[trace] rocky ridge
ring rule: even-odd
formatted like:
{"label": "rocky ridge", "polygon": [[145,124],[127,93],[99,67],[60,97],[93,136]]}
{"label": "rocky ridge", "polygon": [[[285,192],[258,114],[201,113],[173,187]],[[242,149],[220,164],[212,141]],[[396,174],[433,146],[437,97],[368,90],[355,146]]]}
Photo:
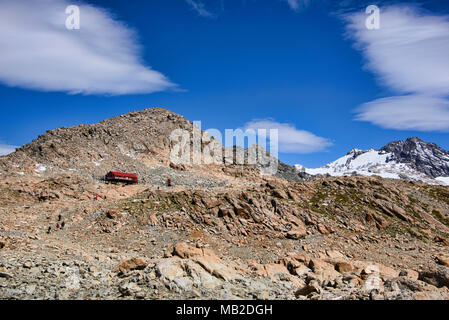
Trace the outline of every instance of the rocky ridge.
{"label": "rocky ridge", "polygon": [[441,177],[449,177],[449,151],[445,150],[433,143],[428,143],[416,137],[412,137],[404,141],[395,141],[388,144],[380,149],[386,152],[392,153],[393,155],[389,161],[393,160],[402,163],[406,163],[419,172],[423,173],[432,178]]}
{"label": "rocky ridge", "polygon": [[355,174],[360,174],[369,176],[374,175],[378,175],[385,178],[390,178],[420,181],[435,184],[449,184],[449,151],[444,150],[435,144],[425,142],[415,136],[404,141],[394,141],[379,149],[371,149],[367,150],[353,149],[344,156],[331,163],[319,168],[312,169],[306,168],[300,165],[295,166],[300,176],[306,178],[311,176],[324,175],[341,176]]}
{"label": "rocky ridge", "polygon": [[[317,177],[311,181],[296,181],[283,177],[260,175],[257,166],[243,165],[177,167],[166,161],[161,150],[157,151],[158,157],[143,153],[135,158],[148,157],[148,165],[142,164],[142,172],[149,172],[144,183],[129,186],[105,184],[88,174],[98,166],[90,166],[90,155],[64,157],[64,153],[55,155],[50,137],[36,141],[2,160],[0,189],[0,299],[11,299],[449,299],[449,262],[447,252],[449,241],[449,192],[447,187],[414,182],[356,175],[348,177]],[[37,160],[42,165],[63,168],[36,173],[34,169],[26,170],[29,163],[34,167]],[[63,139],[58,136],[58,146],[77,151],[68,141],[77,137]],[[163,186],[165,177],[173,177],[174,187]],[[93,138],[98,149],[89,149],[91,154],[102,148],[102,140]],[[165,118],[168,114],[163,108],[158,116]],[[64,170],[74,165],[79,171]],[[64,220],[64,229],[56,228]],[[111,155],[115,162],[121,155]],[[7,174],[19,170],[24,174]],[[93,200],[93,195],[98,195],[100,200]]]}

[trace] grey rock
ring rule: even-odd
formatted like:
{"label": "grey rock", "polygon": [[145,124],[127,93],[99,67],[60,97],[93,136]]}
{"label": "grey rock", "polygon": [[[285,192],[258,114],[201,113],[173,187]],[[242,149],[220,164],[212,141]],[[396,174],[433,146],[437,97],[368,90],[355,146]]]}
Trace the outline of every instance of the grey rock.
{"label": "grey rock", "polygon": [[14,276],[9,273],[4,272],[0,272],[0,278],[5,278],[9,279],[10,278],[14,278],[12,277]]}
{"label": "grey rock", "polygon": [[141,292],[143,290],[134,282],[126,282],[122,284],[121,284],[119,288],[120,293],[125,296],[130,296],[135,295]]}
{"label": "grey rock", "polygon": [[441,267],[437,269],[433,269],[426,270],[419,272],[419,276],[418,279],[432,285],[437,287],[440,288],[444,286],[449,288],[449,268],[445,267]]}
{"label": "grey rock", "polygon": [[392,153],[393,155],[392,160],[402,163],[406,163],[418,171],[423,173],[433,178],[441,176],[449,176],[449,152],[443,149],[434,143],[428,143],[416,137],[412,137],[404,141],[394,141],[384,146],[381,150]]}

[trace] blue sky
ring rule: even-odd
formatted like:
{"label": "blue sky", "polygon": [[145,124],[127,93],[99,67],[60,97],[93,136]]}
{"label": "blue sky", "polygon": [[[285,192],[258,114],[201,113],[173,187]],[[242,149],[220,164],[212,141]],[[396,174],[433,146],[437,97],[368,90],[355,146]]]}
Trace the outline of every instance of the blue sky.
{"label": "blue sky", "polygon": [[[95,122],[133,110],[156,106],[165,107],[192,120],[201,120],[204,128],[237,128],[264,121],[284,129],[285,135],[281,137],[290,148],[281,148],[280,159],[291,164],[300,163],[308,167],[321,166],[341,156],[354,147],[363,149],[382,146],[391,141],[416,136],[449,149],[449,107],[447,103],[449,83],[449,34],[449,5],[443,1],[427,1],[410,3],[376,2],[380,7],[381,29],[368,30],[362,25],[366,18],[365,7],[374,2],[313,0],[307,1],[282,0],[236,1],[216,0],[190,1],[127,1],[119,0],[72,2],[52,0],[37,2],[28,26],[7,20],[7,15],[22,14],[30,2],[22,2],[23,7],[15,8],[17,1],[0,0],[0,29],[11,29],[0,33],[1,48],[7,48],[0,56],[0,144],[18,146],[29,142],[48,129]],[[66,4],[80,5],[80,30],[66,30],[64,24]],[[52,14],[56,7],[61,15],[51,22],[45,13]],[[42,26],[48,37],[32,33]],[[99,67],[97,60],[109,63]]]}

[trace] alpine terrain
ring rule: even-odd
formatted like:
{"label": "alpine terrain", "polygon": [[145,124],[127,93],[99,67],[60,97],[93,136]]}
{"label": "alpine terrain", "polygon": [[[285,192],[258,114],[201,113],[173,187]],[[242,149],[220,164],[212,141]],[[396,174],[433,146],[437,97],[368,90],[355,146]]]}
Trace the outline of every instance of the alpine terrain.
{"label": "alpine terrain", "polygon": [[[50,130],[8,155],[0,158],[0,299],[7,299],[372,299],[449,299],[449,187],[440,184],[449,176],[448,153],[437,146],[415,138],[393,142],[379,150],[353,150],[342,158],[322,168],[299,172],[278,160],[279,170],[275,175],[261,175],[262,165],[240,164],[236,161],[207,164],[186,164],[172,163],[169,156],[172,145],[170,136],[174,129],[182,129],[193,135],[193,122],[164,108],[151,108],[104,120],[100,123]],[[110,171],[134,174],[139,179],[137,184],[107,183],[104,176]],[[204,135],[201,148],[214,145],[225,151],[220,142]],[[274,159],[269,153],[261,152],[269,159]],[[252,149],[242,152],[247,156]]]}

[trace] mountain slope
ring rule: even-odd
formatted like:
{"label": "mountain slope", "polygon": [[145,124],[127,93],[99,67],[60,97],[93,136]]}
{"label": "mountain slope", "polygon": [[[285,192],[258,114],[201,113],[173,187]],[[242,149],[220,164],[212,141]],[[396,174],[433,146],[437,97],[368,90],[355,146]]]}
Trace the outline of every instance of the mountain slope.
{"label": "mountain slope", "polygon": [[[234,167],[219,165],[206,166],[209,170],[202,170],[202,165],[187,165],[178,166],[171,163],[170,154],[173,144],[170,140],[170,135],[176,130],[182,129],[190,133],[191,139],[194,128],[193,123],[182,116],[163,108],[149,108],[141,111],[134,111],[93,124],[62,128],[47,131],[32,142],[21,147],[11,154],[0,158],[0,176],[7,172],[4,176],[25,176],[48,177],[59,174],[68,175],[78,174],[87,178],[101,178],[109,171],[122,171],[136,173],[142,182],[153,184],[162,184],[169,178],[179,177],[177,182],[190,185],[195,184],[195,177],[187,172],[196,168],[206,175],[210,175],[214,169],[220,174],[225,174],[224,180],[237,175],[236,170],[240,172],[238,176],[256,174],[251,166],[238,166]],[[278,164],[279,170],[277,176],[296,181],[300,180],[294,168],[274,159]],[[201,144],[202,150],[212,145],[222,149],[222,155],[225,156],[224,148],[220,142],[214,138],[206,139],[207,133],[200,131],[203,138]],[[192,140],[189,151],[193,151]],[[259,171],[262,166],[256,166]]]}
{"label": "mountain slope", "polygon": [[178,128],[191,130],[192,124],[183,117],[162,108],[151,108],[140,111],[136,111],[123,115],[105,120],[99,123],[90,125],[81,125],[68,128],[60,128],[48,131],[30,143],[21,147],[7,157],[20,166],[30,161],[40,164],[57,167],[62,169],[75,168],[102,161],[111,157],[122,158],[137,158],[141,153],[167,160],[169,152],[169,133]]}
{"label": "mountain slope", "polygon": [[388,144],[381,149],[382,150],[393,154],[392,160],[402,163],[405,163],[414,169],[429,176],[434,178],[441,177],[449,177],[449,151],[444,150],[434,143],[427,143],[416,137],[409,138],[405,141],[395,141]]}
{"label": "mountain slope", "polygon": [[298,172],[304,172],[311,175],[324,175],[339,176],[355,174],[368,175],[366,176],[377,175],[386,178],[417,180],[429,183],[444,183],[449,182],[449,152],[444,150],[435,144],[425,142],[417,137],[409,138],[405,141],[395,141],[388,144],[379,150],[373,149],[365,150],[353,149],[344,156],[320,168],[304,168],[300,165],[295,166]]}
{"label": "mountain slope", "polygon": [[[274,299],[449,299],[448,283],[438,279],[449,279],[447,248],[449,244],[449,191],[447,187],[372,177],[321,177],[305,182],[291,181],[292,167],[279,163],[278,177],[258,174],[261,166],[237,165],[231,161],[225,165],[202,165],[171,168],[168,156],[168,137],[173,128],[191,127],[188,121],[163,109],[149,109],[106,120],[98,124],[52,130],[0,161],[0,299]],[[354,150],[331,168],[344,170],[351,166],[368,170],[386,165],[393,152]],[[110,167],[136,170],[142,183],[134,185],[107,184],[90,176],[107,171]],[[277,161],[271,154],[254,145],[240,153],[249,155],[259,151],[262,165],[270,160]],[[378,288],[365,286],[374,278],[383,280]],[[170,188],[164,183],[168,177],[174,182]]]}

